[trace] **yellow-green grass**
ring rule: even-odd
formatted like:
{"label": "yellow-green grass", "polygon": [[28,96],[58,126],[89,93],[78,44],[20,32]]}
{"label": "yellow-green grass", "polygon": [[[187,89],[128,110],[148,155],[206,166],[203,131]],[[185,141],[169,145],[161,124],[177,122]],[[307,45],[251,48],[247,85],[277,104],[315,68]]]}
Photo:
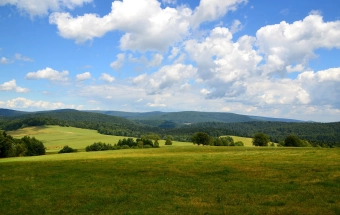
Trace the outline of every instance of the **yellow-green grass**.
{"label": "yellow-green grass", "polygon": [[[94,143],[95,142],[102,142],[109,143],[113,145],[117,143],[121,139],[126,138],[126,137],[107,135],[99,134],[96,130],[83,129],[71,127],[49,126],[40,126],[36,127],[28,127],[26,128],[8,132],[11,135],[16,138],[20,138],[26,135],[35,137],[39,140],[42,141],[47,150],[48,153],[56,152],[63,148],[66,145],[84,152],[85,147]],[[185,143],[173,141],[173,145],[178,146],[184,146],[193,145],[190,143]],[[165,141],[159,141],[160,145],[164,145]]]}
{"label": "yellow-green grass", "polygon": [[230,136],[233,138],[234,142],[241,141],[245,144],[243,145],[249,147],[254,145],[252,143],[252,138],[241,137],[237,136]]}
{"label": "yellow-green grass", "polygon": [[[0,159],[0,214],[187,214],[323,214],[340,214],[340,149],[298,148],[220,147],[191,145],[191,147],[162,147],[158,149],[137,149],[97,152],[83,152],[65,155],[58,155],[38,156],[24,162],[4,162],[12,159]],[[39,159],[49,157],[53,159]],[[63,159],[54,159],[58,157]]]}

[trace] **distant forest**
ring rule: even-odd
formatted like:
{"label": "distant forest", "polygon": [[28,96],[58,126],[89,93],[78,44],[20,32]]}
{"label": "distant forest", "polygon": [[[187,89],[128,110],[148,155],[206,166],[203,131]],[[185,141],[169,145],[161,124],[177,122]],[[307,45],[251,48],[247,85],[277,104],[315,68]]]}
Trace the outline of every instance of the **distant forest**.
{"label": "distant forest", "polygon": [[[205,122],[201,122],[181,124],[176,121],[171,121],[171,118],[163,119],[158,117],[138,119],[133,120],[101,113],[97,113],[85,111],[67,110],[58,110],[56,111],[50,111],[30,113],[15,112],[5,115],[4,113],[0,118],[0,129],[6,131],[18,129],[31,126],[56,125],[74,127],[97,130],[101,134],[113,135],[131,137],[138,137],[150,133],[155,133],[165,138],[168,135],[172,135],[175,141],[190,141],[193,134],[197,132],[204,132],[214,137],[225,135],[233,135],[237,136],[250,137],[259,132],[267,134],[272,142],[279,142],[284,140],[288,135],[293,134],[301,139],[307,140],[314,145],[326,145],[330,147],[340,147],[340,122],[328,123],[294,122],[266,121],[260,120],[248,121],[244,121],[245,117],[240,117],[242,122],[235,122],[235,116],[233,116],[233,122],[219,122],[215,120],[208,122],[209,118],[204,118]],[[205,117],[203,111],[200,117]],[[184,119],[190,122],[189,119]]]}

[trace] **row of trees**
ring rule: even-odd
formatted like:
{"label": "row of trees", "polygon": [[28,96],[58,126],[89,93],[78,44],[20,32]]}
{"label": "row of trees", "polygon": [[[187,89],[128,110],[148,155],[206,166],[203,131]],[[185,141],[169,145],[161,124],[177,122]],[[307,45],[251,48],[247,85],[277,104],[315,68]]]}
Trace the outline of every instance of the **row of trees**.
{"label": "row of trees", "polygon": [[196,132],[191,138],[191,140],[194,144],[201,145],[221,146],[244,146],[243,142],[240,141],[234,142],[233,138],[229,136],[215,138],[208,135],[207,133],[203,132]]}
{"label": "row of trees", "polygon": [[20,139],[13,138],[12,136],[3,131],[3,132],[0,133],[0,158],[12,157],[25,156],[32,156],[43,155],[46,153],[45,148],[42,142],[33,137],[33,138],[26,136]]}
{"label": "row of trees", "polygon": [[[313,146],[306,140],[303,140],[299,138],[294,135],[288,135],[284,140],[279,143],[279,146],[294,147],[309,147]],[[270,142],[270,137],[267,135],[261,132],[256,134],[255,134],[252,141],[253,145],[258,146],[268,146]]]}
{"label": "row of trees", "polygon": [[144,137],[142,138],[138,138],[135,140],[132,138],[128,138],[120,139],[117,144],[112,145],[100,142],[96,142],[91,145],[87,146],[85,149],[87,152],[92,151],[96,151],[115,150],[121,149],[138,148],[159,148],[159,144],[158,139],[154,140],[154,141],[150,139]]}

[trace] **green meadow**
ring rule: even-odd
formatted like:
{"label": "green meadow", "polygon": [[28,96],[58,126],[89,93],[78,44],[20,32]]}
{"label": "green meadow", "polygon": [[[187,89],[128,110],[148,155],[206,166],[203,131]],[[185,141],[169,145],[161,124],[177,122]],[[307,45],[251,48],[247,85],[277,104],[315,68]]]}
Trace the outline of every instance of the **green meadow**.
{"label": "green meadow", "polygon": [[[247,147],[228,147],[196,146],[191,143],[174,142],[173,146],[166,146],[160,141],[161,148],[141,149],[131,149],[97,152],[84,152],[83,150],[87,145],[100,141],[113,144],[123,137],[105,136],[90,130],[52,126],[30,128],[9,133],[17,138],[29,134],[44,142],[49,154],[43,156],[0,159],[0,214],[169,214],[336,214],[340,214],[340,149],[311,148]],[[56,154],[56,151],[65,145],[80,149],[80,152],[68,154]]]}

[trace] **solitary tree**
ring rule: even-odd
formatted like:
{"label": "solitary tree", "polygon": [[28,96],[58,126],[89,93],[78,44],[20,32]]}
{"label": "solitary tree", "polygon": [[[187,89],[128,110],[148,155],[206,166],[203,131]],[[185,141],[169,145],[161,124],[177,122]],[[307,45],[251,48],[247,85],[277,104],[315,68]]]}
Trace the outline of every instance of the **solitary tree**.
{"label": "solitary tree", "polygon": [[195,144],[201,145],[199,144],[205,145],[209,145],[210,143],[210,137],[207,133],[201,132],[196,132],[192,137],[192,142]]}
{"label": "solitary tree", "polygon": [[265,134],[261,132],[259,133],[258,133],[253,136],[253,140],[252,141],[253,145],[258,146],[268,146],[268,144],[270,141],[269,136],[268,136]]}

